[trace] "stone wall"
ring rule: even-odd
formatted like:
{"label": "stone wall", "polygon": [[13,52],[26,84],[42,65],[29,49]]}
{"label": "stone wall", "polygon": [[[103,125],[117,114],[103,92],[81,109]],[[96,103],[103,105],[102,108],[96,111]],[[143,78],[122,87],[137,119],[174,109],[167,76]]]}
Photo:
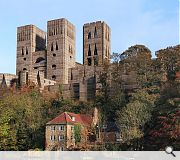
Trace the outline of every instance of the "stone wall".
{"label": "stone wall", "polygon": [[0,87],[10,87],[11,86],[13,82],[17,80],[17,76],[12,74],[8,74],[0,73]]}

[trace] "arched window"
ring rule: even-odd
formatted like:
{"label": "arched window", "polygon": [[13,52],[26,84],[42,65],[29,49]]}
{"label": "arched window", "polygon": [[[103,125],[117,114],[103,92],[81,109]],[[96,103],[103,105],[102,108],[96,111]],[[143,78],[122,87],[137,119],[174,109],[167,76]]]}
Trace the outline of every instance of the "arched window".
{"label": "arched window", "polygon": [[24,48],[22,48],[22,55],[24,55]]}
{"label": "arched window", "polygon": [[53,80],[56,80],[56,76],[54,74],[52,77]]}
{"label": "arched window", "polygon": [[56,41],[56,50],[58,50],[58,45]]}
{"label": "arched window", "polygon": [[42,57],[39,57],[37,58],[35,63],[39,63],[43,61],[44,61],[46,60]]}
{"label": "arched window", "polygon": [[97,38],[97,30],[95,26],[94,37],[95,38]]}
{"label": "arched window", "polygon": [[53,42],[51,45],[51,51],[55,50],[54,49],[53,46]]}
{"label": "arched window", "polygon": [[28,69],[24,68],[23,67],[23,71],[26,71]]}
{"label": "arched window", "polygon": [[91,50],[90,45],[89,43],[88,55],[89,56],[91,56]]}
{"label": "arched window", "polygon": [[91,39],[91,32],[89,32],[88,35],[88,39]]}
{"label": "arched window", "polygon": [[26,55],[28,55],[28,48],[26,46]]}
{"label": "arched window", "polygon": [[95,43],[94,55],[98,55],[97,50],[96,44]]}
{"label": "arched window", "polygon": [[54,69],[56,69],[56,65],[54,63],[52,66],[52,69],[56,70]]}

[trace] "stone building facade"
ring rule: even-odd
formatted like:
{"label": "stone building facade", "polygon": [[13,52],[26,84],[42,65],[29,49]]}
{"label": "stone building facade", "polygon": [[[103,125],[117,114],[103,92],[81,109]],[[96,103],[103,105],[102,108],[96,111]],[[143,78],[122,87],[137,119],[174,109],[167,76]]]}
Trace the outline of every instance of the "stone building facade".
{"label": "stone building facade", "polygon": [[84,24],[83,29],[83,61],[84,65],[93,66],[102,66],[103,64],[108,63],[110,62],[111,44],[111,34],[109,26],[104,22],[98,21],[96,22]]}
{"label": "stone building facade", "polygon": [[37,27],[33,25],[29,25],[23,26],[17,28],[17,47],[16,70],[16,74],[19,78],[20,85],[23,85],[32,82],[39,86],[41,90],[47,90],[51,92],[58,92],[60,87],[62,89],[63,97],[66,98],[71,98],[83,101],[85,101],[93,99],[99,87],[98,83],[103,64],[111,62],[110,61],[111,46],[110,41],[110,27],[104,22],[99,21],[85,24],[83,27],[83,64],[77,63],[75,59],[76,53],[76,39],[75,26],[67,20],[63,18],[59,19],[47,21],[47,34],[43,31]]}
{"label": "stone building facade", "polygon": [[70,112],[66,112],[62,113],[58,116],[53,119],[46,124],[46,141],[45,150],[58,150],[62,151],[71,150],[74,148],[75,148],[75,140],[76,142],[75,133],[75,127],[78,125],[80,128],[79,133],[81,137],[80,143],[86,144],[87,146],[88,140],[88,135],[90,130],[96,125],[98,121],[97,113],[97,109],[96,108],[93,116],[85,114],[75,114]]}

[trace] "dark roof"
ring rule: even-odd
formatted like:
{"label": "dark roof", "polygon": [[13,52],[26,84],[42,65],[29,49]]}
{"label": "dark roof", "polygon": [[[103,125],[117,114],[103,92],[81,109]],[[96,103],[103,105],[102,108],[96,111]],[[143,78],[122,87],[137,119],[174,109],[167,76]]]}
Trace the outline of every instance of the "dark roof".
{"label": "dark roof", "polygon": [[119,129],[116,123],[114,122],[107,122],[105,126],[106,126],[104,130],[106,132],[118,132],[119,130]]}

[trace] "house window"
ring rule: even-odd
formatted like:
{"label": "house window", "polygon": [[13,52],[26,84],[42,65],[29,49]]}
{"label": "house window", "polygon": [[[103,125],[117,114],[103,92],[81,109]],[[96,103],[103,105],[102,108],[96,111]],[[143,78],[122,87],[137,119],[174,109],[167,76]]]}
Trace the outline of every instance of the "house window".
{"label": "house window", "polygon": [[59,141],[65,140],[64,139],[64,135],[60,135],[59,137]]}
{"label": "house window", "polygon": [[71,131],[74,131],[74,126],[71,126]]}
{"label": "house window", "polygon": [[51,130],[55,130],[57,128],[55,126],[51,126]]}
{"label": "house window", "polygon": [[72,134],[71,136],[71,140],[74,140],[74,136]]}
{"label": "house window", "polygon": [[50,138],[51,141],[54,141],[55,139],[55,135],[51,135]]}
{"label": "house window", "polygon": [[59,130],[62,131],[64,131],[64,125],[60,125],[62,126],[59,126]]}
{"label": "house window", "polygon": [[60,147],[60,151],[64,151],[64,147]]}

